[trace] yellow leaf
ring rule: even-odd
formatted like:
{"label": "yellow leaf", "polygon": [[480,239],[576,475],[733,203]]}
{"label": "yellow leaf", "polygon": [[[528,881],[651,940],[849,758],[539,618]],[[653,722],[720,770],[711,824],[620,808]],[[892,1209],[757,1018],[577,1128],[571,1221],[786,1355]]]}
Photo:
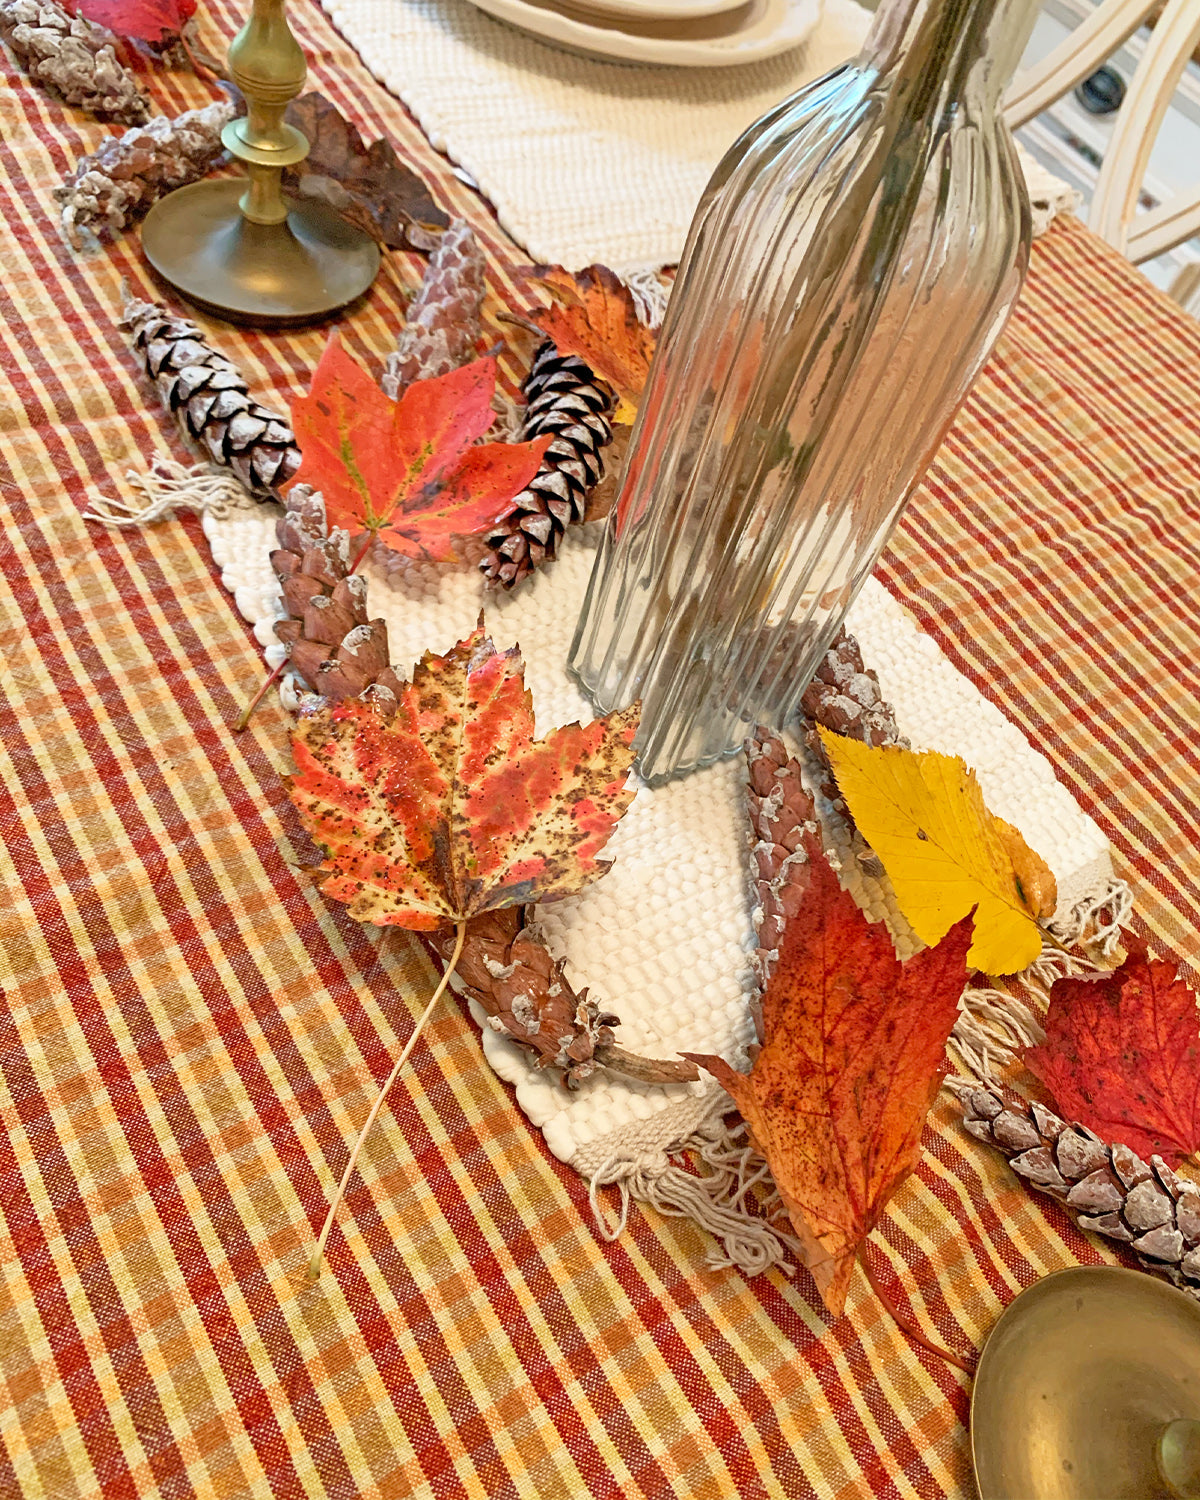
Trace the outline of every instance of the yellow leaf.
{"label": "yellow leaf", "polygon": [[1042,938],[1035,917],[1052,915],[1056,898],[1053,874],[1013,827],[994,817],[986,807],[975,773],[960,759],[930,751],[916,752],[897,746],[873,747],[820,729],[839,788],[860,831],[887,870],[900,909],[921,941],[931,945],[939,942],[953,924],[975,908],[974,942],[967,956],[968,964],[992,976],[1018,972],[1038,957]]}

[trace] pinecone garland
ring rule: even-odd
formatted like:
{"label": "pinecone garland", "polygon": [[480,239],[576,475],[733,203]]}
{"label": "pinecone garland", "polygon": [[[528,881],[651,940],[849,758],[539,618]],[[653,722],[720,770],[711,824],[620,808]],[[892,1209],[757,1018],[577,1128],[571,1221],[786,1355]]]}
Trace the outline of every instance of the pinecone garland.
{"label": "pinecone garland", "polygon": [[56,190],[64,231],[75,250],[85,242],[81,230],[121,230],[165,193],[202,178],[222,154],[221,130],[236,114],[232,101],[216,101],[202,109],[188,111],[173,119],[156,115],[145,124],[106,139],[94,154],[81,158],[72,174]]}
{"label": "pinecone garland", "polygon": [[1082,1125],[1068,1125],[1038,1102],[1019,1107],[988,1088],[973,1088],[961,1094],[964,1126],[975,1138],[1005,1153],[1016,1173],[1037,1190],[1075,1211],[1079,1226],[1130,1246],[1144,1269],[1162,1275],[1200,1299],[1200,1188],[1178,1176],[1155,1154],[1148,1165],[1124,1144],[1108,1144]]}
{"label": "pinecone garland", "polygon": [[548,433],[554,434],[538,473],[527,488],[515,497],[511,511],[485,537],[488,552],[479,566],[490,582],[510,590],[545,560],[554,558],[558,540],[569,523],[583,521],[589,491],[603,475],[602,449],[611,441],[612,429],[607,415],[614,401],[608,389],[579,357],[560,354],[552,341],[539,345],[523,389],[527,404],[519,439],[528,441]]}
{"label": "pinecone garland", "polygon": [[279,579],[287,618],[275,623],[275,634],[288,648],[289,662],[305,684],[331,703],[360,695],[370,687],[393,696],[403,687],[389,665],[386,622],[381,618],[368,620],[366,579],[350,573],[349,535],[339,530],[328,532],[323,498],[306,485],[294,485],[287,495],[285,515],[277,523],[278,549],[271,553],[271,563]]}
{"label": "pinecone garland", "polygon": [[201,330],[191,321],[168,314],[160,305],[127,298],[123,321],[167,409],[175,413],[185,434],[201,445],[214,463],[228,467],[245,488],[257,498],[274,499],[300,465],[300,454],[288,421],[251,398],[244,378],[232,361],[208,344]]}
{"label": "pinecone garland", "polygon": [[140,89],[133,74],[118,61],[114,51],[115,37],[107,30],[79,16],[72,16],[55,0],[0,0],[0,35],[32,79],[70,104],[101,117],[112,118],[128,124],[140,124],[151,114],[150,100]]}
{"label": "pinecone garland", "polygon": [[847,820],[850,816],[840,795],[818,729],[818,725],[873,746],[899,744],[907,747],[908,741],[899,734],[892,706],[881,695],[877,674],[865,667],[858,642],[842,627],[831,642],[801,699],[802,726],[807,747],[824,768],[821,793]]}
{"label": "pinecone garland", "polygon": [[405,325],[397,337],[397,349],[388,356],[381,385],[386,395],[394,401],[411,382],[445,374],[470,360],[482,331],[481,310],[484,295],[485,261],[470,227],[464,220],[454,220],[431,255],[421,285],[408,307]]}
{"label": "pinecone garland", "polygon": [[[802,768],[778,738],[760,726],[746,742],[745,751],[748,765],[747,808],[752,832],[751,879],[754,902],[752,917],[756,936],[756,950],[751,961],[759,987],[765,988],[774,965],[786,922],[797,911],[808,885],[808,862],[804,847],[805,835],[819,833],[813,799],[802,785]],[[757,1030],[761,1041],[761,1012],[756,1001],[752,1005]]]}

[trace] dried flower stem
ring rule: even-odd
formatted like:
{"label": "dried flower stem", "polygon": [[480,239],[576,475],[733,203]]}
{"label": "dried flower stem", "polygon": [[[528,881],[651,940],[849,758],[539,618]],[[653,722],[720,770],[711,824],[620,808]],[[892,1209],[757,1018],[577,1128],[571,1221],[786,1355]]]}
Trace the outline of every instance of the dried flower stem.
{"label": "dried flower stem", "polygon": [[355,1169],[359,1155],[371,1131],[386,1097],[419,1038],[425,1025],[446,988],[455,970],[466,936],[467,922],[456,922],[456,941],[453,955],[405,1047],[378,1095],[360,1132],[330,1207],[308,1268],[310,1280],[319,1276],[326,1243],[331,1230],[336,1212],[344,1196],[349,1180]]}

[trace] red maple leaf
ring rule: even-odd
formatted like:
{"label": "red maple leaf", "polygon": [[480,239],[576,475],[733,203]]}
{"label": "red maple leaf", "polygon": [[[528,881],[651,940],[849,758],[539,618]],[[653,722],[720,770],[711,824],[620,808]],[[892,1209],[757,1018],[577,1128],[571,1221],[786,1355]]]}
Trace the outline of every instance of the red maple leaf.
{"label": "red maple leaf", "polygon": [[519,648],[497,654],[481,625],[443,658],[428,653],[414,672],[390,721],[371,703],[352,699],[303,719],[292,743],[297,771],[287,787],[309,833],[326,851],[324,892],[345,903],[357,920],[424,931],[464,921],[481,912],[574,894],[609,867],[597,857],[635,791],[627,782],[638,715],[637,707],[595,721],[558,728],[534,743],[532,697],[525,687]]}
{"label": "red maple leaf", "polygon": [[1097,979],[1059,979],[1052,988],[1045,1024],[1046,1041],[1026,1054],[1026,1064],[1052,1095],[1062,1115],[1095,1131],[1106,1142],[1121,1142],[1142,1156],[1159,1155],[1171,1166],[1200,1149],[1200,1021],[1195,993],[1178,977],[1175,964],[1149,959],[1143,942],[1127,936],[1128,956],[1118,969]]}
{"label": "red maple leaf", "polygon": [[690,1059],[710,1071],[734,1098],[770,1168],[826,1307],[836,1316],[843,1310],[857,1250],[878,1221],[887,1202],[916,1164],[924,1120],[946,1070],[945,1048],[966,978],[966,954],[972,939],[972,916],[963,919],[937,944],[900,963],[885,925],[869,923],[848,893],[841,890],[816,838],[804,841],[811,866],[810,886],[798,911],[787,923],[777,964],[762,1001],[764,1043],[749,1074],[740,1074],[718,1057],[694,1056]]}
{"label": "red maple leaf", "polygon": [[156,46],[180,33],[185,23],[196,12],[197,0],[77,0],[73,8],[76,13],[120,36],[144,41]]}
{"label": "red maple leaf", "polygon": [[341,347],[335,332],[315,370],[309,394],[291,403],[293,427],[303,460],[293,479],[322,491],[330,524],[354,533],[378,534],[387,546],[406,555],[437,561],[455,560],[451,538],[486,530],[508,511],[512,500],[536,474],[551,436],[526,443],[476,443],[493,421],[491,402],[498,375],[494,356],[476,360],[444,375],[410,384],[394,403]]}

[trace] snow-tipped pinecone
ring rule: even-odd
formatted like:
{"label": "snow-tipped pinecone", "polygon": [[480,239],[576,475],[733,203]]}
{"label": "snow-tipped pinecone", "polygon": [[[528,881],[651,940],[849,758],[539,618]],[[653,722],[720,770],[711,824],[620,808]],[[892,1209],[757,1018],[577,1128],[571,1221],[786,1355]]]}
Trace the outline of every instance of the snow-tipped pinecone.
{"label": "snow-tipped pinecone", "polygon": [[202,109],[190,110],[174,118],[155,116],[145,124],[106,139],[94,153],[80,159],[71,175],[56,190],[64,229],[72,246],[78,250],[85,240],[80,231],[121,230],[165,193],[202,178],[222,154],[221,129],[234,117],[235,107],[231,101],[216,101]]}
{"label": "snow-tipped pinecone", "polygon": [[479,566],[490,582],[511,589],[544,561],[555,556],[558,540],[568,525],[583,520],[589,491],[604,473],[601,452],[613,437],[608,415],[614,401],[609,390],[577,356],[560,354],[552,341],[540,344],[522,389],[527,402],[520,440],[528,441],[549,433],[555,435],[531,484],[515,498],[511,511],[485,537],[488,552]]}
{"label": "snow-tipped pinecone", "polygon": [[464,220],[453,220],[430,257],[421,286],[408,307],[404,328],[398,333],[395,351],[388,356],[381,384],[385,393],[394,401],[412,382],[445,374],[470,360],[482,331],[481,312],[485,287],[485,260],[469,225]]}
{"label": "snow-tipped pinecone", "polygon": [[[553,959],[538,928],[530,923],[531,907],[511,907],[480,914],[470,920],[456,973],[466,991],[486,1011],[490,1028],[532,1053],[538,1068],[559,1067],[567,1087],[576,1087],[598,1067],[645,1083],[664,1084],[696,1081],[700,1075],[694,1065],[680,1060],[656,1060],[629,1053],[615,1044],[612,1028],[619,1025],[618,1017],[605,1013],[587,997],[586,989],[576,992],[565,976],[565,961]],[[454,933],[433,940],[433,946],[445,961],[453,954]]]}
{"label": "snow-tipped pinecone", "polygon": [[[751,962],[760,988],[765,988],[778,955],[779,944],[787,921],[795,914],[808,887],[809,873],[804,837],[819,833],[812,796],[803,788],[801,763],[789,755],[782,741],[760,726],[745,743],[748,770],[747,807],[752,834],[750,865],[756,950]],[[754,1017],[761,1041],[761,1012],[754,1004]]]}
{"label": "snow-tipped pinecone", "polygon": [[274,499],[300,465],[300,454],[288,421],[251,398],[244,378],[232,361],[208,344],[201,330],[192,321],[171,315],[160,305],[126,298],[123,321],[166,407],[177,415],[183,432],[199,444],[213,462],[227,467],[255,498]]}
{"label": "snow-tipped pinecone", "polygon": [[397,695],[403,686],[389,665],[386,622],[381,618],[368,620],[366,579],[360,575],[349,575],[350,553],[348,533],[336,529],[328,533],[323,497],[306,485],[294,485],[288,493],[285,513],[277,524],[278,549],[271,553],[271,563],[279,580],[288,618],[276,622],[275,635],[288,646],[289,662],[305,683],[330,702],[358,696],[371,686],[389,695]]}
{"label": "snow-tipped pinecone", "polygon": [[[492,1029],[521,1045],[535,1056],[538,1067],[564,1068],[564,1081],[572,1088],[593,1072],[596,1048],[613,1043],[612,1027],[620,1023],[616,1017],[603,1013],[587,997],[586,989],[576,993],[564,975],[564,962],[554,960],[535,930],[525,926],[525,908],[509,907],[472,918],[456,972],[470,995],[486,1009]],[[454,947],[454,933],[439,942],[444,959],[449,957]]]}
{"label": "snow-tipped pinecone", "polygon": [[908,741],[899,734],[892,706],[882,696],[876,672],[865,667],[857,640],[842,627],[831,642],[801,699],[802,726],[807,747],[823,767],[824,777],[821,792],[844,817],[850,817],[837,787],[817,726],[875,746],[899,744],[907,747]]}
{"label": "snow-tipped pinecone", "polygon": [[115,119],[127,124],[137,124],[147,119],[151,111],[150,101],[139,87],[133,74],[117,60],[114,50],[116,38],[106,29],[78,16],[72,16],[55,0],[0,0],[0,35],[32,79],[64,100],[97,116]]}
{"label": "snow-tipped pinecone", "polygon": [[978,1088],[963,1092],[964,1126],[971,1135],[1005,1153],[1014,1169],[1028,1184],[1076,1212],[1079,1226],[1128,1245],[1145,1269],[1160,1274],[1200,1299],[1200,1188],[1178,1176],[1155,1154],[1148,1165],[1124,1144],[1109,1144],[1081,1125],[1068,1125],[1038,1102],[1022,1106],[1007,1102],[994,1090]]}

